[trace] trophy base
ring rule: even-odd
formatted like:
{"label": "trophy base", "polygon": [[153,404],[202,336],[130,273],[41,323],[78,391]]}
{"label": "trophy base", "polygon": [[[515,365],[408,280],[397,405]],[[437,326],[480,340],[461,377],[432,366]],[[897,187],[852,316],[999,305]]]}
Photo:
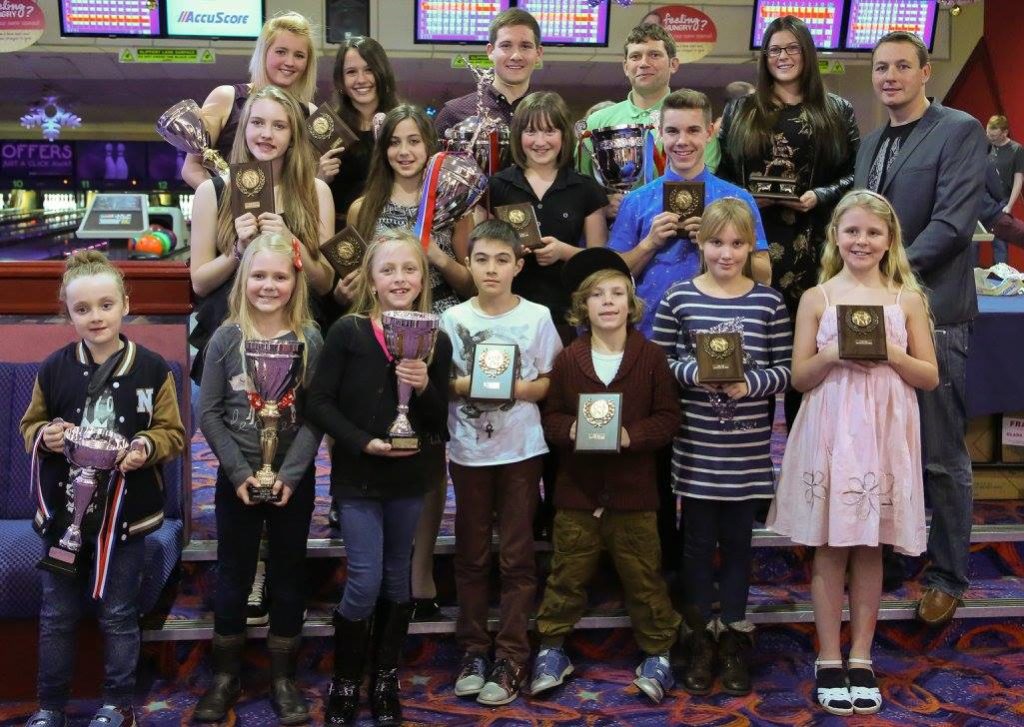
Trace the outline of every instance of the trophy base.
{"label": "trophy base", "polygon": [[257,504],[280,501],[280,495],[274,493],[271,487],[258,486],[260,487],[249,487],[249,498],[252,503]]}
{"label": "trophy base", "polygon": [[754,198],[790,201],[798,201],[802,193],[798,188],[798,182],[794,179],[782,177],[767,177],[751,175],[748,185],[748,190]]}
{"label": "trophy base", "polygon": [[78,575],[77,559],[78,554],[54,546],[49,549],[47,554],[37,563],[37,567],[55,574],[68,577],[74,577]]}
{"label": "trophy base", "polygon": [[778,192],[767,192],[763,193],[759,192],[751,192],[751,196],[757,199],[765,199],[787,201],[799,201],[800,195],[793,193],[793,194]]}
{"label": "trophy base", "polygon": [[407,436],[389,436],[387,441],[391,446],[392,450],[401,451],[414,451],[420,449],[420,441],[418,436],[413,435]]}

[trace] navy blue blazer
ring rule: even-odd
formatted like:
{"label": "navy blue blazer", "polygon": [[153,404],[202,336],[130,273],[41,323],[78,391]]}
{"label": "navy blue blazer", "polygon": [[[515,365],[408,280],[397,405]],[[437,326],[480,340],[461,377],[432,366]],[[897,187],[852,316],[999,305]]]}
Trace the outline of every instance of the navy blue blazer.
{"label": "navy blue blazer", "polygon": [[[909,260],[928,291],[929,302],[937,325],[952,324],[970,321],[978,311],[973,276],[973,254],[971,244],[983,199],[987,157],[987,140],[979,122],[964,112],[932,102],[900,150],[880,192],[891,202],[900,221]],[[863,139],[856,159],[854,189],[867,187],[868,173],[883,131],[883,126]]]}

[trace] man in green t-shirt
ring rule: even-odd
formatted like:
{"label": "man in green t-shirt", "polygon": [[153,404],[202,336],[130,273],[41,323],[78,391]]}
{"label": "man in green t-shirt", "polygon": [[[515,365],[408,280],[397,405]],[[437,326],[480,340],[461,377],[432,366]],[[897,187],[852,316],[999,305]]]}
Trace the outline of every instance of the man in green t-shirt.
{"label": "man in green t-shirt", "polygon": [[[638,25],[631,31],[624,44],[623,72],[632,87],[626,99],[609,107],[593,113],[587,120],[587,130],[629,124],[650,124],[657,128],[657,114],[652,112],[660,112],[664,100],[670,92],[670,79],[679,67],[675,42],[666,30],[655,24]],[[717,140],[713,137],[705,151],[705,165],[713,172],[717,167],[720,156]],[[610,218],[616,216],[622,195],[610,194],[608,212]],[[577,162],[582,173],[593,174],[590,157],[585,152]],[[635,186],[644,184],[642,178]],[[588,139],[587,148],[592,148]]]}

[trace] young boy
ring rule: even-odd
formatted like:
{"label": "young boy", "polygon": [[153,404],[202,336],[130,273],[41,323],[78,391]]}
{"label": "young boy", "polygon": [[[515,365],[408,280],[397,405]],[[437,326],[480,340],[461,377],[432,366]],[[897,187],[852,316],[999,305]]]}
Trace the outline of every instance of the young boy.
{"label": "young boy", "polygon": [[[517,232],[505,222],[490,219],[478,225],[470,234],[467,264],[479,294],[445,311],[440,324],[453,343],[453,374],[449,421],[449,462],[457,500],[455,574],[460,610],[455,634],[466,655],[454,686],[457,696],[475,696],[480,703],[493,706],[507,704],[516,698],[525,676],[530,647],[527,636],[528,620],[534,607],[536,584],[532,525],[537,502],[543,455],[547,452],[537,402],[545,398],[549,382],[547,377],[562,346],[548,309],[512,294],[512,281],[523,265]],[[511,402],[484,402],[469,400],[475,346],[489,343],[513,344],[518,347],[519,368]],[[488,656],[491,644],[487,629],[492,513],[496,513],[499,534],[501,591],[499,630],[495,640],[495,660],[492,666]]]}

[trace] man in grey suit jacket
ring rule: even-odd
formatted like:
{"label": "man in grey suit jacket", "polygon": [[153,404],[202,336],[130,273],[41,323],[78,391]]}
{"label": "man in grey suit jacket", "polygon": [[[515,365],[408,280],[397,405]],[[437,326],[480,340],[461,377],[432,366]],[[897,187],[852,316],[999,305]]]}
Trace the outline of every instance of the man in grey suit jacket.
{"label": "man in grey suit jacket", "polygon": [[986,159],[986,138],[979,122],[963,112],[929,101],[924,90],[931,72],[926,46],[914,34],[898,32],[886,35],[876,44],[872,59],[872,82],[876,95],[888,112],[890,122],[863,139],[857,156],[854,187],[874,189],[890,200],[900,221],[909,260],[927,290],[935,325],[936,358],[939,364],[940,386],[932,392],[919,392],[926,494],[934,513],[928,543],[929,565],[923,577],[927,588],[916,612],[919,618],[936,626],[950,621],[968,584],[967,569],[973,500],[971,462],[964,440],[966,432],[966,358],[971,322],[978,309],[973,278],[971,242],[983,195]]}

